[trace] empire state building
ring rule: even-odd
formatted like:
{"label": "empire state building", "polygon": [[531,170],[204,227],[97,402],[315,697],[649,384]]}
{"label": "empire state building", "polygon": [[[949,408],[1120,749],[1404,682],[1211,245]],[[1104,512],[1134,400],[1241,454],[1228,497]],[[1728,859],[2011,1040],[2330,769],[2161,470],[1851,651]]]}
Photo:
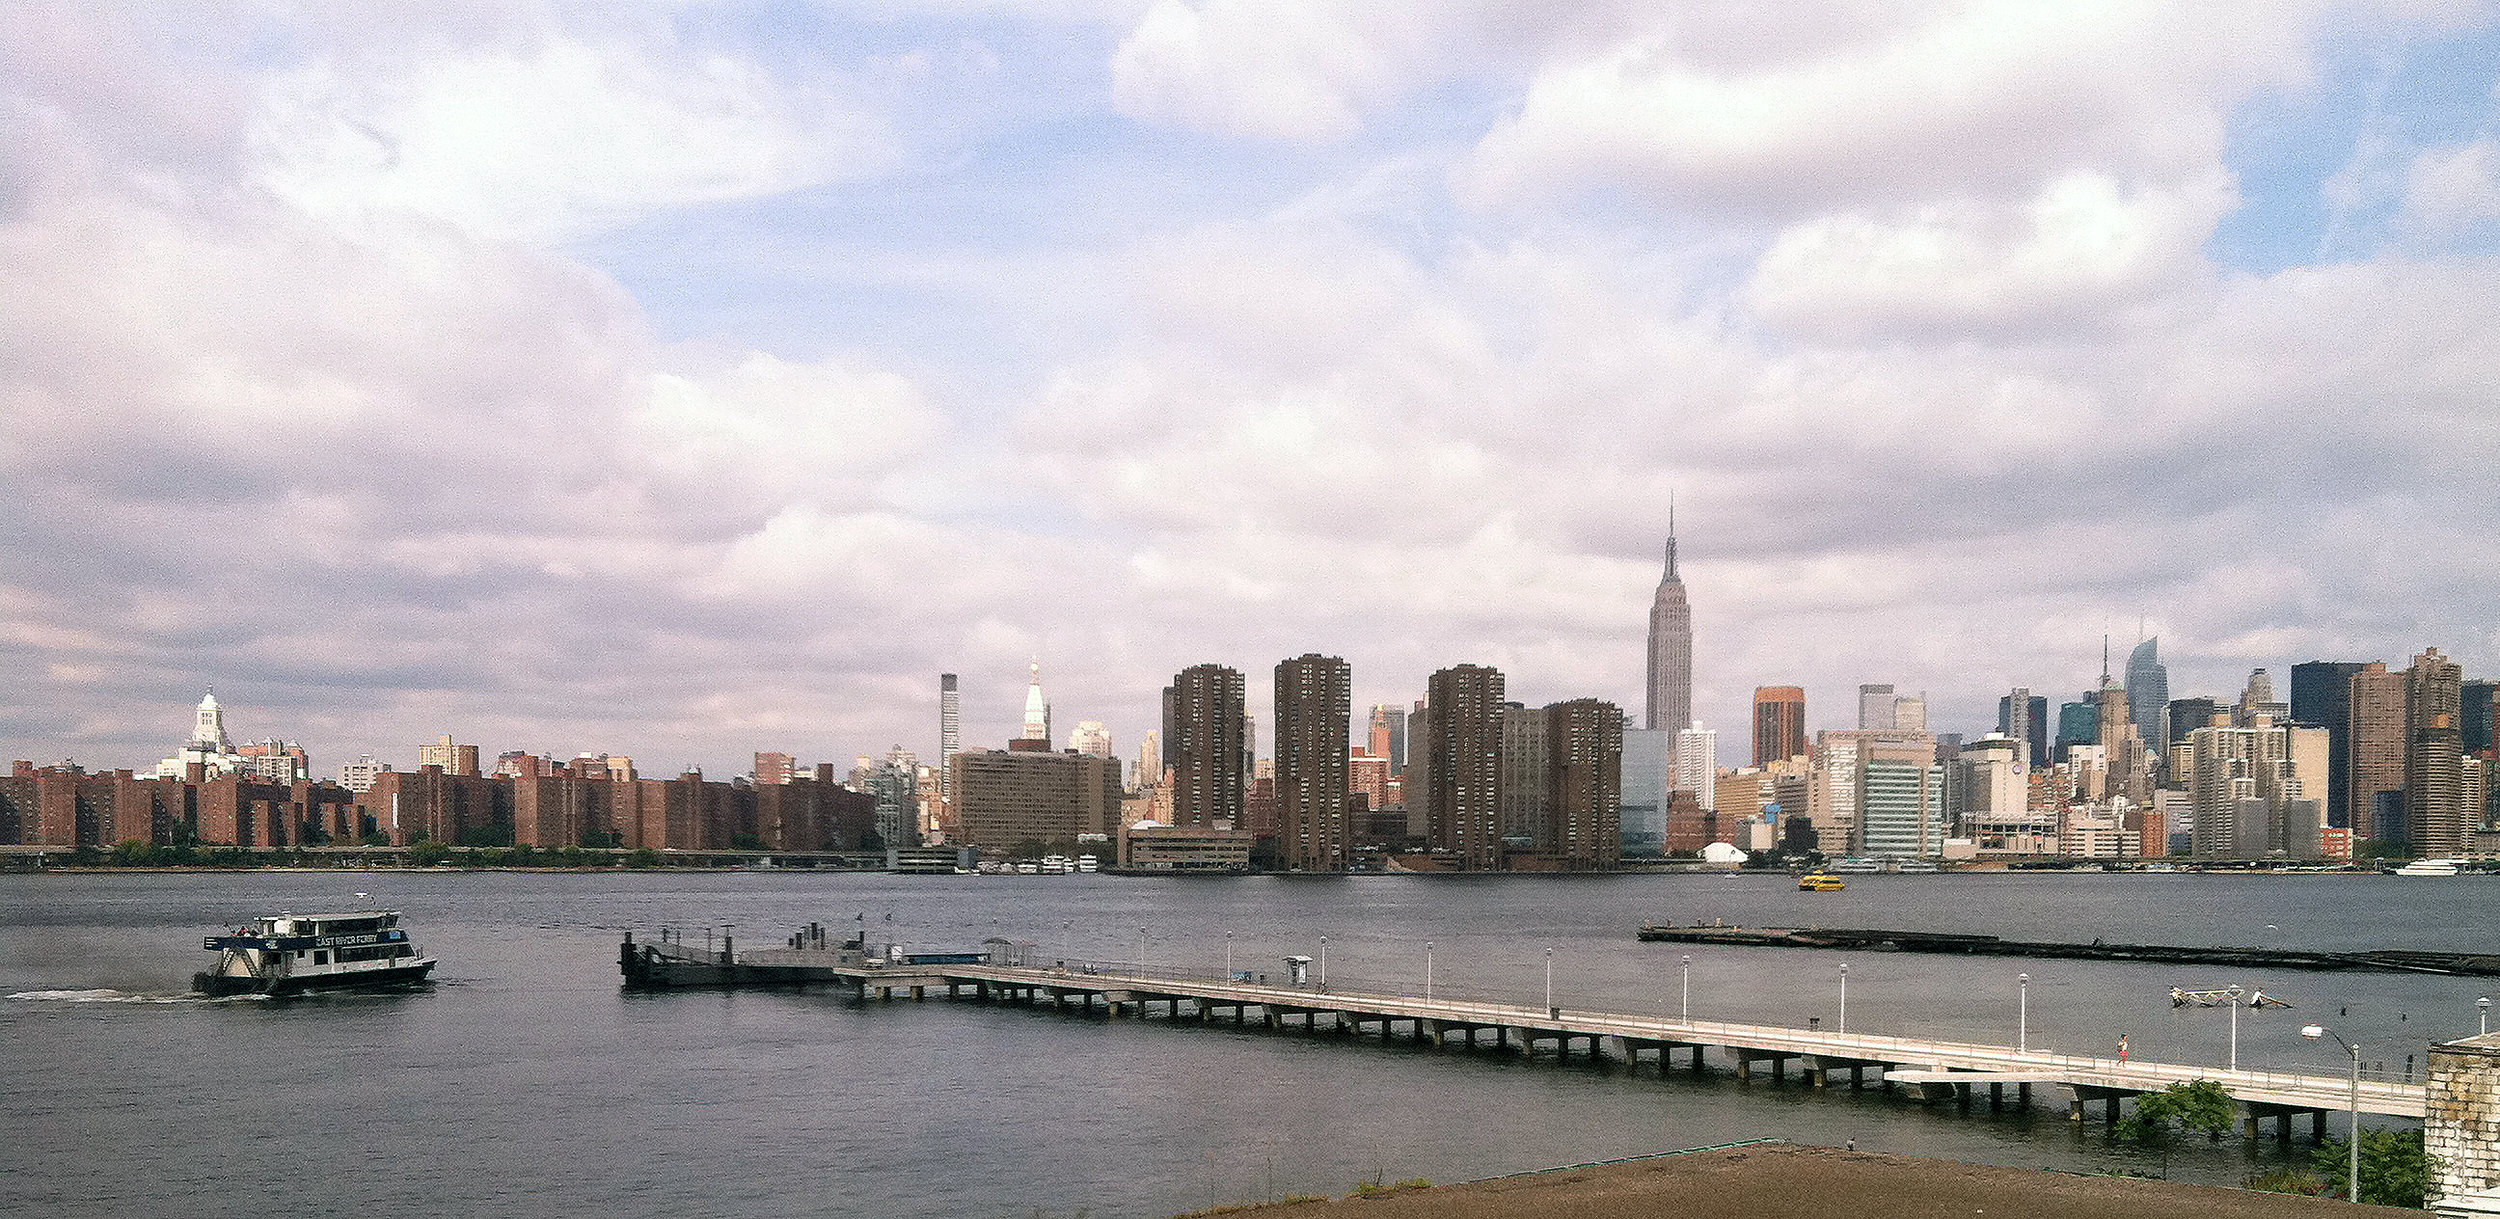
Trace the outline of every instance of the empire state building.
{"label": "empire state building", "polygon": [[1653,730],[1679,731],[1692,725],[1692,639],[1691,616],[1685,590],[1677,570],[1673,512],[1671,507],[1669,537],[1666,544],[1664,573],[1650,613],[1648,642],[1646,726]]}

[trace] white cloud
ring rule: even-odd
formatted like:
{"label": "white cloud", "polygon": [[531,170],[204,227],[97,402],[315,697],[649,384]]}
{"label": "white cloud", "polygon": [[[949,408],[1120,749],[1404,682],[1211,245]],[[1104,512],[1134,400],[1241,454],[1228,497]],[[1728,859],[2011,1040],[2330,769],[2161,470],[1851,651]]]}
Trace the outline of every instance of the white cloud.
{"label": "white cloud", "polygon": [[1121,113],[1137,118],[1271,139],[1331,139],[1349,136],[1362,126],[1361,103],[1386,88],[1393,72],[1384,47],[1365,26],[1396,22],[1402,5],[1341,5],[1320,0],[1204,0],[1194,7],[1183,0],[1157,0],[1123,41],[1112,59],[1113,98]]}
{"label": "white cloud", "polygon": [[1731,68],[1665,33],[1626,39],[1596,54],[1549,64],[1531,82],[1519,112],[1487,134],[1459,183],[1479,201],[1540,198],[1595,182],[1618,182],[1677,208],[1776,215],[1965,193],[2023,194],[2083,163],[2118,173],[2210,168],[2220,150],[2223,110],[2247,89],[2298,77],[2305,69],[2299,46],[2312,5],[2278,5],[2260,9],[2156,5],[2044,6],[2017,0],[1900,9],[1891,28],[1862,29],[1857,40],[1797,57]]}
{"label": "white cloud", "polygon": [[268,80],[255,139],[266,184],[300,205],[325,215],[397,208],[449,220],[494,237],[540,242],[564,240],[618,226],[657,209],[754,197],[882,170],[892,158],[879,121],[833,93],[776,80],[754,63],[724,55],[547,37],[475,46],[410,49],[404,62],[379,65],[356,58],[318,59]]}
{"label": "white cloud", "polygon": [[2415,157],[2405,172],[2403,197],[2397,226],[2432,235],[2452,235],[2487,221],[2500,219],[2500,140],[2486,136],[2468,143],[2424,150]]}
{"label": "white cloud", "polygon": [[1743,295],[1750,309],[1776,325],[1852,333],[1892,330],[1969,333],[2030,326],[2087,324],[2154,294],[2202,279],[2201,246],[2237,198],[2218,174],[2173,190],[2146,187],[2129,192],[2099,173],[2079,173],[2057,180],[2017,208],[1973,200],[1922,207],[1896,220],[1851,213],[1823,217],[1785,229],[1762,257]]}

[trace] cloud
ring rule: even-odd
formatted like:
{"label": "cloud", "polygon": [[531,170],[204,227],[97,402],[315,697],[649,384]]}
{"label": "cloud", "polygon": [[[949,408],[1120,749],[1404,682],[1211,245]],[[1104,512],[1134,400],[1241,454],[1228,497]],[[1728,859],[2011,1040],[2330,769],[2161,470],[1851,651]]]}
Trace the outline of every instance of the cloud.
{"label": "cloud", "polygon": [[780,82],[752,60],[673,47],[650,49],[622,40],[591,41],[547,34],[480,45],[406,48],[400,61],[376,64],[366,55],[323,56],[266,80],[254,137],[262,183],[306,209],[332,215],[395,208],[447,220],[494,237],[541,243],[576,238],[623,225],[656,210],[760,197],[881,171],[894,160],[881,120],[829,87]]}
{"label": "cloud", "polygon": [[1119,46],[1112,60],[1113,99],[1120,112],[1132,117],[1268,139],[1319,140],[1344,138],[1361,128],[1361,103],[1387,87],[1393,71],[1368,24],[1398,24],[1402,5],[1350,6],[1325,3],[1269,3],[1250,0],[1209,0],[1194,7],[1182,0],[1157,0]]}
{"label": "cloud", "polygon": [[2452,236],[2488,221],[2500,220],[2500,140],[2488,135],[2468,143],[2424,150],[2407,166],[2397,224],[2399,228],[2435,236]]}
{"label": "cloud", "polygon": [[1920,207],[1894,220],[1853,212],[1817,218],[1783,230],[1760,259],[1742,298],[1754,312],[1775,325],[1855,332],[1902,331],[1973,333],[2047,325],[2089,324],[2159,293],[2197,282],[2204,274],[2200,248],[2237,198],[2218,173],[2174,190],[2149,187],[2130,192],[2099,173],[2078,173],[2056,181],[2018,207],[1974,201]]}
{"label": "cloud", "polygon": [[1466,196],[1483,203],[1548,198],[1596,183],[1618,183],[1660,204],[1724,215],[1796,216],[1830,208],[1969,194],[2020,196],[2084,163],[2114,174],[2205,170],[2219,155],[2226,107],[2249,89],[2302,75],[2301,37],[2312,5],[2274,6],[2264,10],[2142,4],[2075,8],[2004,1],[1893,10],[1895,23],[1856,30],[1858,38],[1793,57],[1728,65],[1665,31],[1624,40],[1598,53],[1546,65],[1530,82],[1520,109],[1485,136],[1458,182]]}

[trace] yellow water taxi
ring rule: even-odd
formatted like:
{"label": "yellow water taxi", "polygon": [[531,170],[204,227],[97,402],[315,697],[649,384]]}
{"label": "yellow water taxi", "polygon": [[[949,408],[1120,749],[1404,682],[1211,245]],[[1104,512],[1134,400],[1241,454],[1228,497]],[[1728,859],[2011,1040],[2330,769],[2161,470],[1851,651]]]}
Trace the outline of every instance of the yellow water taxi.
{"label": "yellow water taxi", "polygon": [[1798,888],[1803,891],[1825,892],[1845,889],[1847,883],[1838,876],[1821,873],[1803,875],[1799,881]]}

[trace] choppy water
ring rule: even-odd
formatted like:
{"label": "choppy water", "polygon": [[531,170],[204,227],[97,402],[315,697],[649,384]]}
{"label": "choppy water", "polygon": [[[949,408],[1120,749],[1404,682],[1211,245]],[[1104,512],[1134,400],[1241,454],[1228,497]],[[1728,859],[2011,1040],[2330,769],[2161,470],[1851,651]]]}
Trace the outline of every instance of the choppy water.
{"label": "choppy water", "polygon": [[[1326,954],[1333,986],[1420,990],[1429,940],[1437,990],[1542,1002],[1548,948],[1559,1007],[1673,1012],[1686,948],[1632,939],[1646,921],[1893,927],[2181,943],[2487,950],[2500,941],[2500,883],[2476,877],[1858,876],[1842,894],[1801,894],[1779,877],[928,878],[760,872],[732,874],[293,873],[0,876],[0,1208],[14,1213],[431,1215],[444,1213],[1146,1215],[1296,1193],[1346,1193],[1362,1179],[1454,1180],[1762,1136],[2034,1167],[2154,1168],[2098,1125],[2072,1127],[2048,1089],[2029,1113],[1923,1108],[1896,1097],[1548,1063],[1508,1055],[943,1002],[856,1004],[831,993],[622,994],[612,962],[620,929],[732,925],[741,943],[766,944],[811,919],[929,948],[967,946],[995,933],[1036,942],[1043,954],[1135,961],[1161,966],[1223,967],[1275,970],[1286,953]],[[2124,1032],[2136,1057],[2221,1064],[2228,1051],[2225,1011],[2169,1006],[2171,986],[2254,985],[2300,1005],[2241,1016],[2241,1063],[2337,1073],[2345,1060],[2297,1037],[2299,1024],[2325,1019],[2398,1074],[2429,1042],[2475,1032],[2475,999],[2500,980],[2268,971],[1702,948],[1690,952],[1694,1016],[1773,1023],[1834,1022],[1845,959],[1851,1030],[2012,1042],[2019,972],[2029,972],[2031,1046],[2106,1055]],[[278,1002],[187,998],[200,936],[261,913],[365,905],[395,907],[442,965],[428,990]],[[2232,1141],[2173,1152],[2169,1176],[2228,1184],[2285,1156],[2275,1145]]]}

